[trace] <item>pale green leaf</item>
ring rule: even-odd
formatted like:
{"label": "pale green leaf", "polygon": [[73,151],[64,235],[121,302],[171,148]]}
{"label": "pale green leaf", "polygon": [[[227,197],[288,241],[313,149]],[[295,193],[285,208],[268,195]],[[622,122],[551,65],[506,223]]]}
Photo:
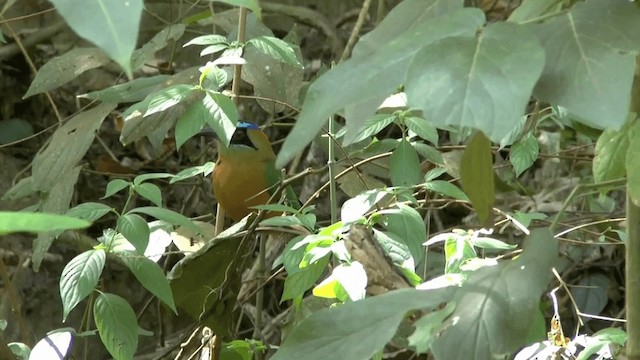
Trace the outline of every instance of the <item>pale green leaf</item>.
{"label": "pale green leaf", "polygon": [[302,65],[299,61],[294,50],[291,45],[284,41],[275,37],[267,36],[263,36],[251,39],[246,43],[251,45],[263,53],[270,56],[275,59],[298,67],[302,67]]}
{"label": "pale green leaf", "polygon": [[[322,75],[312,83],[307,92],[302,110],[294,127],[286,139],[278,156],[276,166],[280,168],[301,151],[301,149],[314,139],[320,129],[332,114],[350,105],[361,103],[366,100],[385,98],[396,90],[398,85],[404,82],[408,67],[415,54],[426,45],[451,36],[472,36],[484,22],[484,14],[478,9],[467,8],[418,23],[401,36],[382,45],[377,44],[377,51],[369,56],[363,57],[356,56],[338,65]],[[366,118],[360,124],[351,126],[351,132],[347,132],[345,142],[349,143],[358,135]],[[379,104],[370,103],[373,113]]]}
{"label": "pale green leaf", "polygon": [[532,166],[537,159],[539,154],[539,145],[537,140],[532,133],[529,133],[511,146],[509,160],[514,168],[516,177],[520,176],[524,171]]}
{"label": "pale green leaf", "polygon": [[622,178],[626,175],[626,169],[625,165],[626,161],[627,151],[629,147],[630,140],[629,136],[631,127],[636,125],[637,119],[636,114],[631,113],[628,118],[624,126],[619,130],[606,130],[601,134],[596,143],[595,154],[592,167],[594,179],[595,183]]}
{"label": "pale green leaf", "polygon": [[32,183],[33,189],[49,192],[72,168],[76,167],[91,145],[95,137],[95,133],[99,128],[105,118],[115,108],[116,104],[103,103],[91,109],[81,112],[56,129],[46,148],[35,156],[33,163],[33,178]]}
{"label": "pale green leaf", "polygon": [[624,0],[603,1],[591,0],[576,3],[570,10],[532,27],[547,54],[544,72],[536,86],[534,94],[539,100],[563,107],[585,124],[597,128],[621,128],[629,111],[631,89],[635,65],[635,52],[640,51],[640,9],[632,2]]}
{"label": "pale green leaf", "polygon": [[128,103],[141,101],[148,95],[159,85],[171,79],[171,77],[167,75],[156,75],[156,76],[140,78],[121,84],[115,85],[102,90],[92,92],[80,95],[77,96],[80,98],[85,98],[93,100],[99,100],[103,102],[118,103]]}
{"label": "pale green leaf", "polygon": [[71,28],[81,37],[93,43],[106,53],[124,69],[128,77],[132,78],[131,58],[137,42],[140,21],[144,5],[142,0],[97,0],[93,1],[77,0],[51,0],[57,11]]}
{"label": "pale green leaf", "polygon": [[89,202],[85,202],[87,203],[82,203],[68,210],[65,215],[87,220],[92,221],[92,222],[100,218],[110,212],[114,210],[114,209],[107,205],[101,203]]}
{"label": "pale green leaf", "polygon": [[138,343],[138,326],[135,313],[127,301],[117,295],[105,293],[100,293],[96,300],[93,310],[94,320],[102,342],[111,355],[116,360],[124,360],[133,359]]}
{"label": "pale green leaf", "polygon": [[110,62],[109,58],[104,52],[97,48],[75,48],[62,55],[51,59],[39,69],[29,88],[24,96],[24,98],[54,89],[71,81],[86,71],[102,66]]}
{"label": "pale green leaf", "polygon": [[534,86],[540,75],[544,66],[545,53],[534,36],[525,27],[510,23],[498,22],[489,25],[475,37],[467,36],[450,37],[426,46],[415,56],[409,68],[405,88],[409,102],[423,110],[424,116],[440,127],[452,126],[480,129],[491,139],[498,142],[517,126],[517,120],[523,116]]}
{"label": "pale green leaf", "polygon": [[63,306],[63,321],[66,319],[71,310],[94,290],[102,273],[106,259],[106,252],[101,249],[93,249],[84,252],[78,255],[66,264],[62,272],[59,285],[60,293]]}
{"label": "pale green leaf", "polygon": [[460,171],[462,187],[469,198],[476,212],[481,223],[488,222],[495,199],[493,163],[491,148],[491,143],[482,132],[477,132],[473,137],[467,146],[462,156]]}
{"label": "pale green leaf", "polygon": [[117,223],[116,231],[120,232],[135,248],[139,254],[143,254],[149,242],[150,230],[146,221],[141,216],[134,213],[128,213],[118,218]]}
{"label": "pale green leaf", "polygon": [[0,211],[0,234],[7,234],[17,232],[44,232],[60,230],[65,230],[85,228],[91,225],[91,222],[76,215],[72,216],[68,215],[65,216],[57,214],[29,212],[16,212]]}

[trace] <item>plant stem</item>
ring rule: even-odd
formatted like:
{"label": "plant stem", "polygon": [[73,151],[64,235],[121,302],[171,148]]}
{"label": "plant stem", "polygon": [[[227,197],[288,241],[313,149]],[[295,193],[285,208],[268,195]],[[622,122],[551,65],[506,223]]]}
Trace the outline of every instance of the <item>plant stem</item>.
{"label": "plant stem", "polygon": [[640,208],[634,204],[628,194],[626,200],[627,224],[626,261],[625,272],[626,284],[625,288],[627,329],[627,345],[626,354],[628,359],[632,360],[636,360],[640,359],[640,298],[638,295],[640,292]]}

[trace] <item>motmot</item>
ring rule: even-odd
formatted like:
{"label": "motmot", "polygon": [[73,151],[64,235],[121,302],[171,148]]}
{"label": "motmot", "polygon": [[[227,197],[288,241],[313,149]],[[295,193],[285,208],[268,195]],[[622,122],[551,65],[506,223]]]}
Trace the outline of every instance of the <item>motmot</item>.
{"label": "motmot", "polygon": [[[220,205],[225,211],[228,217],[237,222],[253,211],[252,207],[259,205],[267,204],[280,179],[280,173],[275,167],[276,156],[267,135],[255,124],[247,122],[238,122],[237,127],[231,138],[229,147],[218,141],[218,158],[212,176],[212,183],[214,195]],[[293,191],[288,187],[287,192],[289,198]],[[278,213],[267,213],[268,218]]]}

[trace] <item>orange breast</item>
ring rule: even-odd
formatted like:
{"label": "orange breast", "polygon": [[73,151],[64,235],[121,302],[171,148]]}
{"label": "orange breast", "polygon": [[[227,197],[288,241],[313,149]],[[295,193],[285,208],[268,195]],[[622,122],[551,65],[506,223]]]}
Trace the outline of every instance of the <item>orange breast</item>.
{"label": "orange breast", "polygon": [[266,164],[262,162],[252,162],[240,161],[233,159],[219,159],[215,166],[212,178],[212,182],[214,194],[218,202],[225,211],[228,217],[236,221],[240,220],[254,210],[249,208],[267,203],[270,197],[268,192],[260,193],[268,187],[265,174],[265,168]]}

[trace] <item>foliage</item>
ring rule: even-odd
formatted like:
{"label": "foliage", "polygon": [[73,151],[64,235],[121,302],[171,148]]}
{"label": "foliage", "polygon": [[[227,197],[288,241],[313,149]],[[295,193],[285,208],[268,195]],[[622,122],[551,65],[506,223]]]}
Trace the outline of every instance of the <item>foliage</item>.
{"label": "foliage", "polygon": [[[558,258],[559,244],[553,232],[581,188],[598,190],[586,197],[589,210],[610,215],[617,200],[607,194],[626,175],[629,200],[640,207],[639,130],[632,88],[640,41],[639,8],[628,0],[596,1],[525,0],[505,21],[498,21],[478,7],[464,7],[461,0],[403,0],[355,44],[352,57],[321,73],[305,88],[302,80],[306,64],[294,31],[282,39],[263,24],[260,3],[253,0],[211,0],[244,9],[215,14],[210,12],[164,28],[136,50],[143,6],[140,0],[83,4],[70,0],[51,1],[72,30],[96,47],[76,47],[40,66],[24,98],[49,92],[76,80],[83,73],[117,62],[129,81],[77,96],[97,103],[58,125],[45,147],[32,158],[32,171],[2,197],[6,200],[38,198],[30,212],[0,212],[0,233],[37,232],[32,259],[36,272],[55,239],[65,230],[85,228],[100,221],[102,235],[65,265],[59,283],[64,320],[87,299],[85,316],[92,313],[96,328],[61,328],[50,333],[31,349],[31,356],[46,356],[45,342],[55,343],[64,356],[72,351],[74,338],[97,335],[113,359],[133,359],[141,335],[150,335],[140,327],[134,308],[122,295],[108,292],[101,284],[109,260],[124,264],[141,285],[174,314],[185,313],[226,339],[235,335],[236,297],[250,264],[253,245],[248,240],[258,227],[294,233],[273,265],[286,271],[279,306],[289,306],[290,316],[274,359],[379,358],[387,351],[409,351],[442,359],[483,359],[511,357],[521,348],[517,358],[562,351],[583,358],[626,344],[626,332],[612,327],[566,339],[556,304],[548,327],[549,304],[541,300],[557,272],[570,266]],[[160,153],[170,133],[177,151],[184,151],[204,128],[212,128],[221,144],[228,145],[244,110],[237,106],[238,92],[226,91],[236,75],[251,85],[260,111],[274,117],[303,105],[278,154],[276,165],[283,168],[312,142],[328,148],[332,222],[320,217],[318,208],[305,203],[299,210],[279,203],[258,206],[259,216],[250,216],[198,249],[183,250],[173,234],[185,230],[211,239],[205,228],[169,206],[162,187],[210,174],[214,163],[205,163],[176,172],[150,172],[108,181],[102,199],[71,205],[84,159],[109,113],[124,106],[119,142],[136,146],[143,140]],[[157,52],[178,43],[184,52],[202,45],[199,62],[176,73],[138,77]],[[563,183],[560,166],[534,167],[546,155],[559,161],[561,145],[595,145],[592,167],[572,169],[580,185]],[[475,212],[452,230],[433,235],[431,221],[443,223],[436,211],[448,207],[471,205]],[[245,358],[271,349],[258,341],[234,339],[226,343],[222,356]],[[570,291],[577,314],[586,307],[599,314],[606,305],[589,303],[604,292]],[[544,212],[537,207],[548,192],[570,188],[574,191],[561,205]],[[189,37],[184,34],[196,19],[211,21],[220,33]],[[522,180],[532,173],[554,172],[558,189]],[[188,254],[174,265],[158,265],[172,243]],[[624,241],[624,229],[598,229],[599,239],[584,241],[599,246],[614,235]],[[608,285],[608,278],[589,275],[581,279],[601,289]],[[14,354],[27,358],[29,350],[24,344],[9,344]],[[336,183],[347,196],[337,214]],[[234,17],[250,9],[244,29]],[[486,230],[462,230],[458,228],[496,228],[495,238]],[[262,220],[261,215],[270,211],[285,214]],[[567,258],[585,256],[569,247]],[[319,298],[325,300],[320,311],[311,305]],[[514,200],[531,199],[535,206],[528,207]],[[585,344],[582,353],[570,349],[581,341]],[[121,195],[125,201],[116,208],[111,205]],[[550,226],[545,212],[557,214]],[[285,180],[278,185],[277,193],[290,184]],[[150,206],[137,206],[136,198]],[[341,114],[344,124],[332,118]],[[329,140],[317,137],[322,130]]]}

